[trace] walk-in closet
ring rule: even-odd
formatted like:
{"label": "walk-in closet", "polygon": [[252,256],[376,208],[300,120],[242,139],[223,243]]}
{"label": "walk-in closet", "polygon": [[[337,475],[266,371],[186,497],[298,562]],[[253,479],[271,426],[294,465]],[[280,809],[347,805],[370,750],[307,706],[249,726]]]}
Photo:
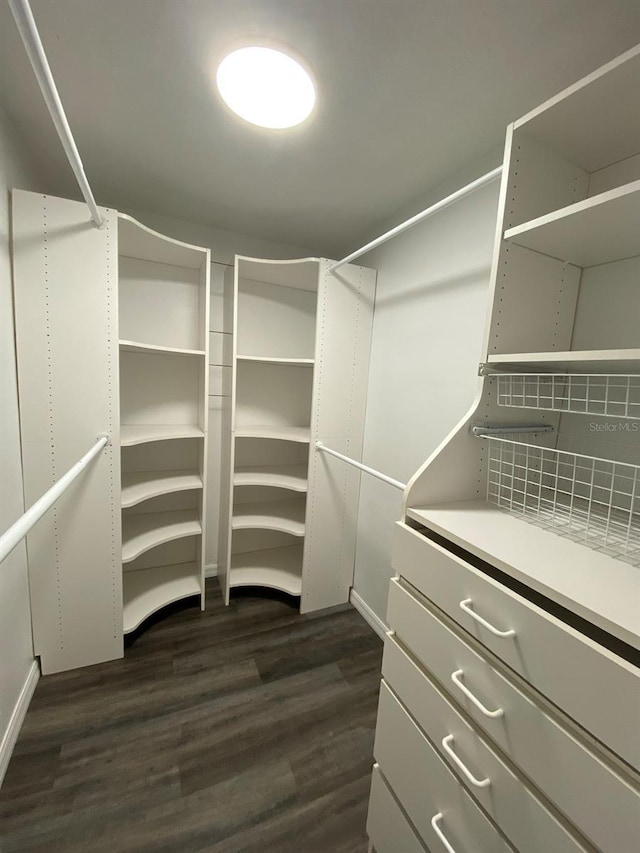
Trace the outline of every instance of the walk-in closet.
{"label": "walk-in closet", "polygon": [[189,0],[5,0],[0,6],[0,831],[2,853],[205,853],[631,853],[640,838],[640,11],[635,0],[425,3],[420,0]]}

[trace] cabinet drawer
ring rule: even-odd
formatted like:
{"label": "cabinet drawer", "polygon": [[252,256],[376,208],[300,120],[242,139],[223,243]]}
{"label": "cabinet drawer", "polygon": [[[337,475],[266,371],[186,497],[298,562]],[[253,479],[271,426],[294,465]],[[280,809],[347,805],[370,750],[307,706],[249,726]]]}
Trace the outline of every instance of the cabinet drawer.
{"label": "cabinet drawer", "polygon": [[[418,659],[501,749],[586,836],[608,853],[625,853],[634,848],[640,833],[640,790],[588,749],[529,696],[520,691],[510,680],[495,669],[437,617],[424,602],[420,601],[397,581],[391,580],[388,615],[397,637]],[[482,710],[470,699],[465,691],[472,694]]]}
{"label": "cabinet drawer", "polygon": [[[403,523],[397,523],[394,536],[393,565],[396,571],[560,708],[634,767],[640,768],[640,736],[637,729],[640,716],[640,670],[557,619]],[[501,632],[515,630],[514,636],[497,636],[470,614],[469,610]]]}
{"label": "cabinet drawer", "polygon": [[[442,833],[456,853],[512,853],[511,849],[438,756],[431,745],[383,681],[381,687],[374,754],[382,772],[397,798],[429,850],[434,852],[446,849],[438,832]],[[396,847],[397,853],[403,848]]]}
{"label": "cabinet drawer", "polygon": [[[393,637],[388,637],[385,644],[382,671],[385,680],[430,739],[441,756],[493,819],[520,853],[539,853],[544,850],[559,853],[584,853],[592,848],[583,844],[559,822],[541,801],[503,761],[477,732],[448,701],[445,696],[402,649]],[[456,755],[479,785],[472,783],[447,752],[447,748]]]}
{"label": "cabinet drawer", "polygon": [[371,790],[367,823],[367,833],[377,853],[427,853],[386,784],[377,765],[373,769]]}

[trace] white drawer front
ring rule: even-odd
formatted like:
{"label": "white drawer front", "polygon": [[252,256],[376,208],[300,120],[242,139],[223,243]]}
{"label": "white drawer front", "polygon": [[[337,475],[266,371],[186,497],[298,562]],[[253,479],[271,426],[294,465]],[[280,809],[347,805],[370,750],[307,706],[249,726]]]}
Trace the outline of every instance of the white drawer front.
{"label": "white drawer front", "polygon": [[[383,681],[381,687],[374,755],[382,772],[423,841],[432,853],[447,850],[439,834],[443,834],[456,853],[513,853],[510,848],[437,755],[428,741]],[[396,847],[395,853],[399,853],[402,848]]]}
{"label": "white drawer front", "polygon": [[603,762],[504,676],[467,645],[422,603],[396,581],[391,581],[389,599],[389,621],[398,638],[425,666],[475,721],[530,778],[553,803],[591,840],[608,853],[626,853],[635,848],[640,832],[640,791]]}
{"label": "white drawer front", "polygon": [[398,804],[388,788],[377,766],[373,766],[372,781],[367,822],[367,833],[377,853],[422,853],[426,853],[426,849],[419,840]]}
{"label": "white drawer front", "polygon": [[[393,563],[395,570],[482,643],[580,724],[634,767],[640,768],[640,670],[579,633],[403,523],[397,523],[394,536]],[[487,622],[502,634],[515,630],[515,636],[498,636],[481,622]]]}
{"label": "white drawer front", "polygon": [[[385,646],[382,670],[384,678],[431,740],[442,757],[494,820],[520,853],[539,853],[544,850],[559,853],[583,853],[590,849],[579,842],[573,834],[569,833],[533,793],[488,745],[410,658],[392,637],[388,637]],[[476,782],[471,782],[447,750],[452,751]]]}

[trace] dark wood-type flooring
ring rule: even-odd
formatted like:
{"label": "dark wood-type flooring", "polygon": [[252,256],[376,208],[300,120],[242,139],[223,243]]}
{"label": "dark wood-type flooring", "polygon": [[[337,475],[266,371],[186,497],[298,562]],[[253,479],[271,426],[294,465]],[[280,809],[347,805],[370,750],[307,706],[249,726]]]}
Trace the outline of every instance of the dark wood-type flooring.
{"label": "dark wood-type flooring", "polygon": [[382,642],[353,608],[301,617],[292,601],[245,592],[224,609],[214,581],[210,581],[207,612],[178,606],[138,634],[128,646],[124,659],[40,679],[0,793],[0,850],[4,853],[39,851],[73,853],[144,851],[234,853],[365,853],[365,826],[381,660]]}

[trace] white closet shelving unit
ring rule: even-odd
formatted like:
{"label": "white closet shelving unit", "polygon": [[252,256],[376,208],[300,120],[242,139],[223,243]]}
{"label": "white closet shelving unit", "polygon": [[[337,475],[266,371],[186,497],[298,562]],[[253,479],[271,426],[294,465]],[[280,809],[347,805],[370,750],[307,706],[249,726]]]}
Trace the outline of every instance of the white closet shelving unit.
{"label": "white closet shelving unit", "polygon": [[43,674],[114,659],[123,655],[123,634],[133,630],[158,609],[181,598],[203,595],[203,539],[206,483],[209,284],[209,251],[166,238],[125,215],[101,207],[104,228],[95,228],[85,204],[35,193],[13,191],[14,280],[25,500],[32,504],[74,462],[95,436],[108,432],[110,444],[28,537],[31,600],[36,654],[40,655]]}
{"label": "white closet shelving unit", "polygon": [[[410,481],[404,495],[404,516],[396,530],[388,618],[391,630],[385,651],[369,831],[377,853],[395,853],[394,838],[416,830],[424,845],[502,851],[506,840],[520,852],[601,850],[624,853],[635,846],[640,828],[640,756],[637,727],[640,692],[640,320],[640,45],[508,127],[492,278],[492,296],[477,397],[470,412]],[[389,841],[376,808],[381,808],[398,827]]]}
{"label": "white closet shelving unit", "polygon": [[[357,481],[352,472],[341,471],[316,458],[315,441],[327,436],[358,456],[361,452],[375,277],[374,272],[354,265],[334,277],[327,273],[328,262],[310,258],[297,261],[271,261],[236,257],[234,293],[234,347],[232,393],[226,419],[227,447],[222,456],[229,458],[228,487],[220,561],[222,585],[228,602],[231,588],[243,586],[271,587],[301,598],[301,610],[311,610],[346,601],[352,577]],[[351,507],[327,506],[332,488],[348,498]]]}
{"label": "white closet shelving unit", "polygon": [[204,559],[203,530],[205,518],[208,377],[209,251],[161,236],[127,216],[120,213],[118,246],[119,266],[119,340],[122,495],[123,632],[135,630],[148,616],[168,603],[198,594],[204,608]]}
{"label": "white closet shelving unit", "polygon": [[[638,49],[514,124],[507,135],[507,177],[502,186],[500,231],[493,274],[494,286],[480,399],[468,418],[412,481],[407,506],[408,516],[430,524],[463,547],[498,564],[621,639],[636,645],[638,621],[633,596],[640,593],[637,570],[640,565],[640,366],[640,118],[634,106],[640,76]],[[470,426],[513,425],[513,433],[475,439]],[[554,429],[550,434],[519,434],[519,427],[542,424]],[[438,497],[437,472],[446,473],[449,485]]]}

